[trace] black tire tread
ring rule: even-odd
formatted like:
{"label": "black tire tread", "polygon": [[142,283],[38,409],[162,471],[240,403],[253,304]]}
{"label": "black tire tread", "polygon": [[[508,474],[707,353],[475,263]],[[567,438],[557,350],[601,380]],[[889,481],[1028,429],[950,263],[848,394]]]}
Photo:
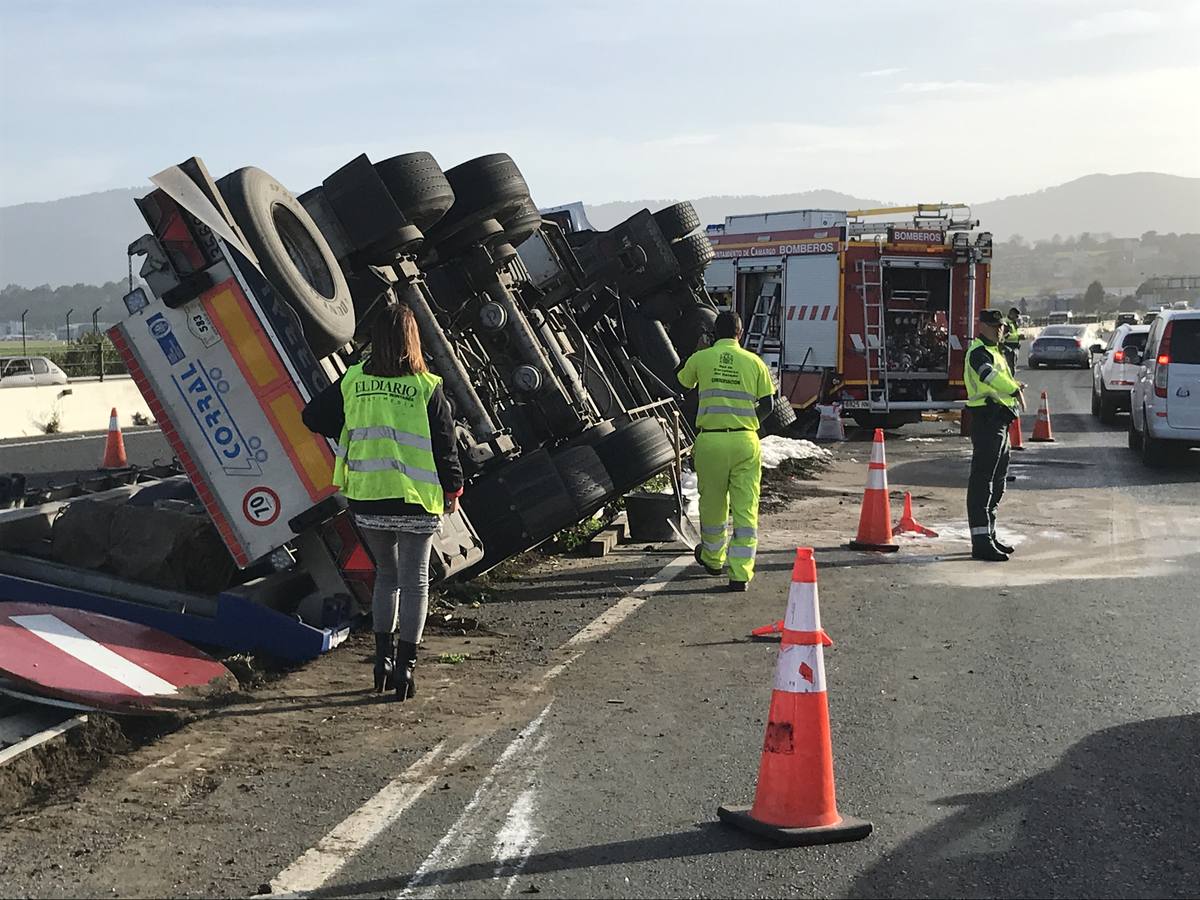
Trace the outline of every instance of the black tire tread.
{"label": "black tire tread", "polygon": [[672,249],[682,273],[687,276],[702,270],[715,258],[715,252],[709,239],[706,234],[693,234],[673,244]]}
{"label": "black tire tread", "polygon": [[668,242],[674,242],[689,235],[701,226],[700,219],[692,204],[686,201],[671,205],[653,213],[653,217],[661,232]]}

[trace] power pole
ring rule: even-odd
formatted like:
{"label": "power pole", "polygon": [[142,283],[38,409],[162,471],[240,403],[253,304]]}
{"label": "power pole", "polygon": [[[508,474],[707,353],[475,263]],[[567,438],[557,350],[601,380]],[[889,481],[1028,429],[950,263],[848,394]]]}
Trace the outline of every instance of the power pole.
{"label": "power pole", "polygon": [[28,356],[27,346],[26,325],[26,318],[30,310],[27,309],[23,311],[21,318],[22,342],[23,348],[23,356]]}

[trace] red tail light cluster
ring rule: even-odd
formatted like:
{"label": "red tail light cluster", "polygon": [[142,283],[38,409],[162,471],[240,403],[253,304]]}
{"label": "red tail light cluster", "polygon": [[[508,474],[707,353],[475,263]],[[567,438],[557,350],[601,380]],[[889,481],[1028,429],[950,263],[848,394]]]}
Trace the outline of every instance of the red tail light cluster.
{"label": "red tail light cluster", "polygon": [[1170,352],[1170,347],[1173,328],[1174,323],[1169,321],[1166,325],[1159,345],[1153,382],[1156,397],[1167,398],[1168,367],[1171,361]]}
{"label": "red tail light cluster", "polygon": [[1124,363],[1125,355],[1123,349],[1117,349],[1114,354],[1113,361],[1117,363]]}

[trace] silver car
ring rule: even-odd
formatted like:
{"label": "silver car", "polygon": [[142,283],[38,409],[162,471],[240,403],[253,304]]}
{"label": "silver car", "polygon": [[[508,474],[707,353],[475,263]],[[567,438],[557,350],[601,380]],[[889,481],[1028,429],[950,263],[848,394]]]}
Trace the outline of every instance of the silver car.
{"label": "silver car", "polygon": [[1031,345],[1029,352],[1029,368],[1037,368],[1044,365],[1071,366],[1082,368],[1089,368],[1091,363],[1091,353],[1090,340],[1094,332],[1094,326],[1086,325],[1050,325],[1045,327]]}

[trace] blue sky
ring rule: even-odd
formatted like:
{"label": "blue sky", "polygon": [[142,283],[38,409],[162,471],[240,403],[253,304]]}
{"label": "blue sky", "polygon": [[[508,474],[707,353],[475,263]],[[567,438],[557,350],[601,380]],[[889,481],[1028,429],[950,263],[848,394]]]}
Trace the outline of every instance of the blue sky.
{"label": "blue sky", "polygon": [[486,152],[508,151],[519,163],[539,204],[828,189],[888,200],[980,201],[1032,190],[1093,172],[1157,171],[1200,177],[1200,1],[1182,0],[1136,4],[1090,0],[984,3],[941,0],[839,3],[656,0],[455,2],[223,3],[6,1],[0,7],[0,206],[145,183],[147,176],[195,153],[215,175],[257,164],[300,193],[361,151],[376,159],[414,150],[431,150],[445,167]]}

